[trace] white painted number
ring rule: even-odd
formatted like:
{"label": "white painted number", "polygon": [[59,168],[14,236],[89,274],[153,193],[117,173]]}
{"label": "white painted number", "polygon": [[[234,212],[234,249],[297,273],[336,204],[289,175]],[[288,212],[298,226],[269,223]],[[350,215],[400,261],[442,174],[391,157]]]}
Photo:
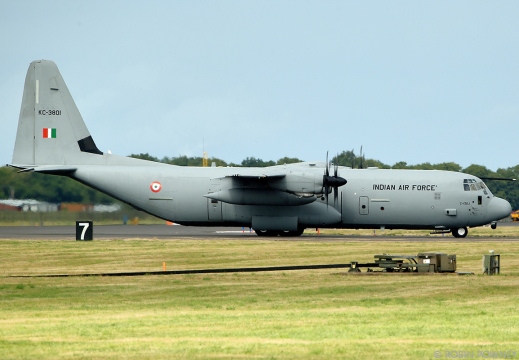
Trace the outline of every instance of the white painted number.
{"label": "white painted number", "polygon": [[90,224],[87,222],[83,222],[85,223],[79,223],[79,226],[82,226],[83,228],[81,235],[81,240],[84,240],[85,235],[86,231],[88,228]]}

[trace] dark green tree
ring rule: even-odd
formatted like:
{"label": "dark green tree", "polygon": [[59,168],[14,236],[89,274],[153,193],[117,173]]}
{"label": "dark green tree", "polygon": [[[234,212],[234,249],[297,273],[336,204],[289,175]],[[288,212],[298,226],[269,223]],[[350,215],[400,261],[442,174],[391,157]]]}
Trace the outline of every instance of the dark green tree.
{"label": "dark green tree", "polygon": [[398,162],[394,164],[391,168],[394,169],[408,169],[408,166],[406,162],[400,161],[402,162]]}
{"label": "dark green tree", "polygon": [[276,164],[279,165],[280,165],[295,163],[301,162],[304,161],[297,158],[283,157],[278,160]]}
{"label": "dark green tree", "polygon": [[139,159],[151,161],[160,162],[160,160],[156,157],[152,156],[147,153],[142,153],[138,154],[132,154],[129,156],[133,158],[137,158]]}
{"label": "dark green tree", "polygon": [[493,177],[493,172],[484,166],[480,165],[473,164],[468,167],[462,170],[463,173],[465,173],[473,175],[479,177]]}
{"label": "dark green tree", "polygon": [[242,161],[241,166],[246,167],[263,167],[276,165],[276,163],[275,162],[271,160],[266,162],[261,159],[253,157],[247,157]]}

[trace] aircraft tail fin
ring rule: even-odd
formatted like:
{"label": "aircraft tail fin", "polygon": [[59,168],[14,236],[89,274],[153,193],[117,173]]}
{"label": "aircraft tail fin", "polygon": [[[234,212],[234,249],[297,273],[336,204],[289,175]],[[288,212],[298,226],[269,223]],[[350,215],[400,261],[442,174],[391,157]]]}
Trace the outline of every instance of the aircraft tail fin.
{"label": "aircraft tail fin", "polygon": [[54,62],[46,60],[38,60],[31,63],[27,72],[12,163],[19,166],[32,165],[69,165],[87,163],[89,157],[103,154],[96,146],[58,69]]}

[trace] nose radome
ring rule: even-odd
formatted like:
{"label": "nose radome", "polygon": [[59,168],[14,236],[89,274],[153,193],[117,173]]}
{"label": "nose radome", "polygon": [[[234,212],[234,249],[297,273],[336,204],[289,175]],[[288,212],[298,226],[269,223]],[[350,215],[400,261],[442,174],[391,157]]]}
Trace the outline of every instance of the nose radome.
{"label": "nose radome", "polygon": [[512,208],[509,202],[503,199],[498,197],[493,197],[489,203],[487,211],[487,216],[492,220],[498,220],[509,216],[512,211]]}

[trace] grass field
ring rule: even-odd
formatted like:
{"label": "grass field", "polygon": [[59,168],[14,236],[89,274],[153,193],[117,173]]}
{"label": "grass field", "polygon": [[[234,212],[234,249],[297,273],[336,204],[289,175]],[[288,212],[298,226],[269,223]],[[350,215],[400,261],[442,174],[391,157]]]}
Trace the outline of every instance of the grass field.
{"label": "grass field", "polygon": [[[498,358],[519,358],[519,241],[507,238],[488,240],[482,239],[458,241],[449,236],[434,242],[397,238],[381,241],[374,237],[369,239],[328,241],[324,236],[318,240],[295,241],[246,239],[200,240],[105,240],[92,242],[13,240],[0,241],[0,358],[5,359],[108,358],[149,359],[176,358],[185,359],[332,359]],[[415,254],[422,251],[438,251],[457,254],[458,270],[474,272],[473,276],[441,275],[368,274],[352,275],[338,269],[253,273],[120,277],[18,278],[12,275],[138,271],[160,271],[165,261],[169,270],[184,269],[361,262],[372,261],[375,253]],[[501,255],[502,273],[497,276],[481,276],[481,257],[491,249]]]}

